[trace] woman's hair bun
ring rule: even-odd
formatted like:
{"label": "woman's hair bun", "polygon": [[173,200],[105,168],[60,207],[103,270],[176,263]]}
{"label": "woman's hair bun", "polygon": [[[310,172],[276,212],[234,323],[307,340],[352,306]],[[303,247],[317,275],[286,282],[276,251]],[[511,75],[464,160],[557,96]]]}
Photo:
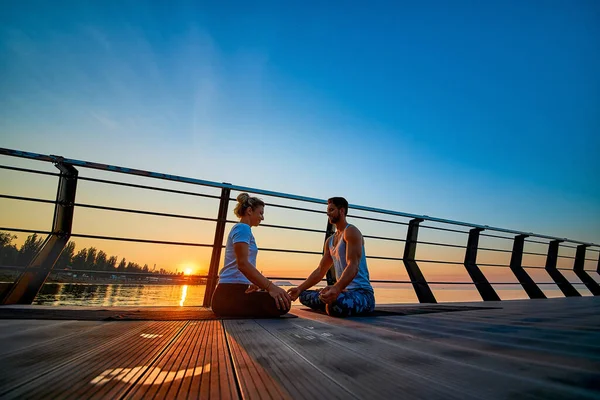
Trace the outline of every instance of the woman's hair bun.
{"label": "woman's hair bun", "polygon": [[248,193],[240,193],[237,197],[237,201],[242,204],[246,202],[249,198],[250,197]]}

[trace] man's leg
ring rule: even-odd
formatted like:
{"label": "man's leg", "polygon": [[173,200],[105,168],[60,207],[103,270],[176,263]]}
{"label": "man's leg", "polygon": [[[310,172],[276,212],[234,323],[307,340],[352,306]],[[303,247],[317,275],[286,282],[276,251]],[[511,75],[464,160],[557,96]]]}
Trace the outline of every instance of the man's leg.
{"label": "man's leg", "polygon": [[348,290],[341,293],[336,300],[336,301],[326,307],[326,311],[328,315],[338,317],[344,317],[372,312],[375,306],[375,299],[372,291],[360,289],[356,289],[354,290]]}
{"label": "man's leg", "polygon": [[319,290],[307,290],[300,293],[299,299],[302,304],[315,310],[325,311],[325,304],[319,298]]}

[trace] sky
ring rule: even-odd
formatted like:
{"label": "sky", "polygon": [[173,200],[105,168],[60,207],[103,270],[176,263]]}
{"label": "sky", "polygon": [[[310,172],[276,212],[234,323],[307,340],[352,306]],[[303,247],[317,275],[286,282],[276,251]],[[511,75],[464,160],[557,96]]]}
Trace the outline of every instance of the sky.
{"label": "sky", "polygon": [[349,203],[600,243],[600,72],[600,4],[595,1],[519,1],[329,2],[325,6],[319,2],[85,1],[5,1],[0,6],[0,147],[68,157],[319,198],[343,195]]}

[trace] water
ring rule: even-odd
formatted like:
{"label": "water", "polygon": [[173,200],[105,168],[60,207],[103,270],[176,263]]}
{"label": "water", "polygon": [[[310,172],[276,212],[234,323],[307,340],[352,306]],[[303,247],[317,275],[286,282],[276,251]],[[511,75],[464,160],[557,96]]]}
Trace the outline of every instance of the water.
{"label": "water", "polygon": [[[123,306],[200,306],[203,302],[205,290],[205,285],[164,285],[94,284],[74,284],[48,283],[43,286],[33,304],[40,305],[63,306],[100,306],[104,307]],[[412,303],[419,303],[411,285],[376,285],[374,287],[377,304]],[[481,301],[478,292],[472,288],[462,288],[457,285],[440,285],[436,287],[431,286],[438,302],[465,301]],[[526,299],[527,295],[517,284],[507,287],[496,289],[502,300],[515,299]],[[544,291],[548,297],[564,297],[559,290],[550,288]],[[580,287],[576,288],[584,295]],[[291,286],[281,286],[287,289]]]}

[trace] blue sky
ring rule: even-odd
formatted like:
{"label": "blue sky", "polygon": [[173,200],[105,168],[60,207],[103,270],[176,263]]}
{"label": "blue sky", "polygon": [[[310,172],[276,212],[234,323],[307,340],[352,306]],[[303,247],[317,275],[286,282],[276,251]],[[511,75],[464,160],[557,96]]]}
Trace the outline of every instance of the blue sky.
{"label": "blue sky", "polygon": [[600,4],[595,1],[537,1],[341,2],[325,6],[309,2],[128,2],[114,1],[92,2],[3,1],[0,6],[0,146],[108,163],[321,198],[343,194],[351,203],[504,227],[600,243],[600,178]]}

